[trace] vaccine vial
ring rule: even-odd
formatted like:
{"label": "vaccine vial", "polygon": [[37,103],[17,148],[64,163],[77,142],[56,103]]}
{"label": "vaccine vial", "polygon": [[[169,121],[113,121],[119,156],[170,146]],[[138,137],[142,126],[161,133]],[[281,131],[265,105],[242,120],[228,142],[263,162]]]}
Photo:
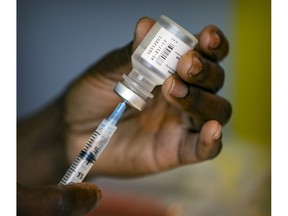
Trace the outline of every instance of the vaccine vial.
{"label": "vaccine vial", "polygon": [[186,30],[163,14],[158,21],[153,26],[132,55],[131,59],[133,70],[127,75],[123,75],[123,81],[116,84],[114,91],[127,103],[140,111],[145,107],[148,98],[153,98],[152,92],[156,85],[162,85],[163,83],[168,77],[176,72],[177,62],[184,53],[194,48],[198,42],[197,38],[195,37]]}

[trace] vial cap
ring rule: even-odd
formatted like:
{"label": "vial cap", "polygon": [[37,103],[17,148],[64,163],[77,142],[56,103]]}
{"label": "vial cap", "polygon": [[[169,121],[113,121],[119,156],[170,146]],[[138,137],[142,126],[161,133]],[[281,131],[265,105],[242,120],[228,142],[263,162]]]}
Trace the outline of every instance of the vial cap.
{"label": "vial cap", "polygon": [[128,88],[123,84],[119,82],[118,82],[114,89],[114,92],[118,94],[123,100],[131,106],[139,110],[139,111],[143,111],[142,110],[146,104],[145,100],[144,100],[131,90]]}

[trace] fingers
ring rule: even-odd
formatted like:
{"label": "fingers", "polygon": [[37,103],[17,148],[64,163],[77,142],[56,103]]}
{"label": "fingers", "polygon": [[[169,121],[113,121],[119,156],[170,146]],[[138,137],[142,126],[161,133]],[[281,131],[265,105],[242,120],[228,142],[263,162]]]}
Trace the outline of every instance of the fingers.
{"label": "fingers", "polygon": [[[228,52],[228,42],[222,31],[215,26],[209,25],[200,32],[197,36],[199,43],[194,51],[191,50],[181,57],[177,65],[177,75],[187,82],[212,92],[216,92],[223,86],[224,80],[224,71],[219,65],[216,61],[222,60],[226,56]],[[144,17],[138,21],[135,31],[134,41],[132,47],[133,52],[154,24],[156,22],[148,17]]]}
{"label": "fingers", "polygon": [[178,78],[174,76],[170,76],[163,84],[162,87],[162,92],[167,101],[173,106],[183,110],[192,118],[197,125],[194,129],[199,130],[204,123],[209,120],[217,120],[220,124],[225,125],[230,118],[232,113],[232,109],[231,105],[228,101],[221,97],[196,87],[192,85],[189,86],[184,83]]}
{"label": "fingers", "polygon": [[231,116],[232,110],[231,104],[223,98],[214,94],[223,86],[224,80],[224,70],[219,66],[218,61],[224,58],[228,52],[228,42],[223,33],[215,26],[210,25],[205,28],[197,36],[199,40],[199,43],[194,51],[192,50],[183,55],[180,59],[177,65],[177,74],[168,78],[162,85],[162,92],[167,101],[173,106],[185,111],[191,118],[192,130],[199,131],[204,123],[210,120],[216,120],[223,125],[227,123]]}
{"label": "fingers", "polygon": [[89,212],[91,210],[99,203],[102,197],[101,191],[93,184],[83,183],[78,184],[64,185],[51,186],[31,187],[24,186],[17,184],[17,210],[19,213],[19,215],[61,215],[82,215]]}
{"label": "fingers", "polygon": [[212,60],[219,61],[223,59],[228,53],[229,49],[229,45],[227,40],[225,36],[221,30],[215,26],[213,25],[209,25],[203,29],[196,37],[197,37],[199,42],[198,43],[195,49],[198,52],[202,55]]}
{"label": "fingers", "polygon": [[205,123],[201,129],[200,133],[198,134],[193,133],[189,133],[186,138],[181,144],[179,148],[179,160],[181,164],[195,163],[214,158],[219,154],[222,148],[222,129],[220,124],[216,120],[212,120]]}
{"label": "fingers", "polygon": [[203,57],[195,51],[189,51],[182,56],[179,61],[177,65],[177,75],[186,82],[193,84],[204,89],[215,93],[223,86],[224,80],[224,71],[219,65],[219,64],[212,61]]}
{"label": "fingers", "polygon": [[60,211],[63,211],[64,213],[69,212],[69,214],[81,215],[88,212],[94,208],[98,205],[102,197],[102,193],[101,192],[96,185],[87,183],[81,183],[79,184],[74,184],[58,186],[61,188],[62,198],[62,207],[60,207]]}
{"label": "fingers", "polygon": [[[213,25],[209,25],[206,27],[198,34],[195,36],[197,37],[199,42],[195,49],[198,52],[202,55],[212,60],[220,61],[221,60],[228,54],[229,49],[229,45],[227,40],[225,36],[221,30],[215,26]],[[155,22],[156,21],[148,17],[142,17],[138,22],[136,26],[134,38],[134,42],[131,50],[135,50],[136,48],[140,43],[154,24]]]}
{"label": "fingers", "polygon": [[215,93],[223,86],[224,80],[224,70],[219,66],[218,61],[222,60],[226,56],[228,52],[229,45],[227,40],[222,31],[215,26],[209,25],[202,30],[198,35],[196,35],[198,39],[198,43],[194,51],[190,51],[183,55],[180,59],[177,65],[177,75],[186,82],[202,88]]}

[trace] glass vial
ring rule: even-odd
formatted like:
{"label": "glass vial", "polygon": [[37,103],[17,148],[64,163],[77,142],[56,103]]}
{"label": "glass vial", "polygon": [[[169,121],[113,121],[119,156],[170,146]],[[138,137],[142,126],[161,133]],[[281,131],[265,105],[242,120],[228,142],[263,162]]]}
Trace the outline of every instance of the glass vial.
{"label": "glass vial", "polygon": [[133,70],[127,75],[123,75],[124,80],[122,82],[118,82],[114,90],[122,99],[131,106],[141,111],[145,106],[148,98],[153,98],[152,90],[158,85],[161,85],[168,77],[176,72],[177,63],[181,56],[189,50],[194,49],[198,41],[195,37],[186,30],[163,14],[158,21],[153,26],[131,56]]}

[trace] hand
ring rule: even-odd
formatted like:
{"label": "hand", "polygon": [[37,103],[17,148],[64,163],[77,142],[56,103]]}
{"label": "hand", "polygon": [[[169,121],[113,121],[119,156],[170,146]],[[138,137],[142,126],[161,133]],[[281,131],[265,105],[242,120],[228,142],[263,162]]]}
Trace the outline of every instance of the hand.
{"label": "hand", "polygon": [[[154,97],[142,112],[129,108],[125,113],[118,125],[118,129],[105,150],[93,167],[89,174],[113,176],[137,176],[159,172],[187,164],[191,164],[214,158],[220,152],[222,144],[222,125],[226,124],[231,115],[232,109],[229,102],[215,94],[222,86],[224,82],[224,72],[218,63],[228,54],[228,43],[223,33],[216,26],[207,26],[197,36],[199,43],[194,51],[187,52],[179,61],[177,67],[177,74],[167,79],[162,86],[155,89],[153,93]],[[84,75],[70,86],[65,95],[64,103],[65,131],[66,146],[70,163],[73,161],[97,126],[103,119],[108,117],[121,100],[112,90],[118,81],[122,81],[122,74],[131,72],[130,56],[155,22],[147,17],[138,21],[133,42],[124,48],[116,50],[110,53],[86,71]]]}
{"label": "hand", "polygon": [[100,190],[93,184],[83,183],[79,183],[79,184],[47,186],[30,187],[17,184],[17,215],[38,215],[36,216],[47,215],[59,216],[68,215],[84,215],[97,206],[101,200],[102,194]]}

